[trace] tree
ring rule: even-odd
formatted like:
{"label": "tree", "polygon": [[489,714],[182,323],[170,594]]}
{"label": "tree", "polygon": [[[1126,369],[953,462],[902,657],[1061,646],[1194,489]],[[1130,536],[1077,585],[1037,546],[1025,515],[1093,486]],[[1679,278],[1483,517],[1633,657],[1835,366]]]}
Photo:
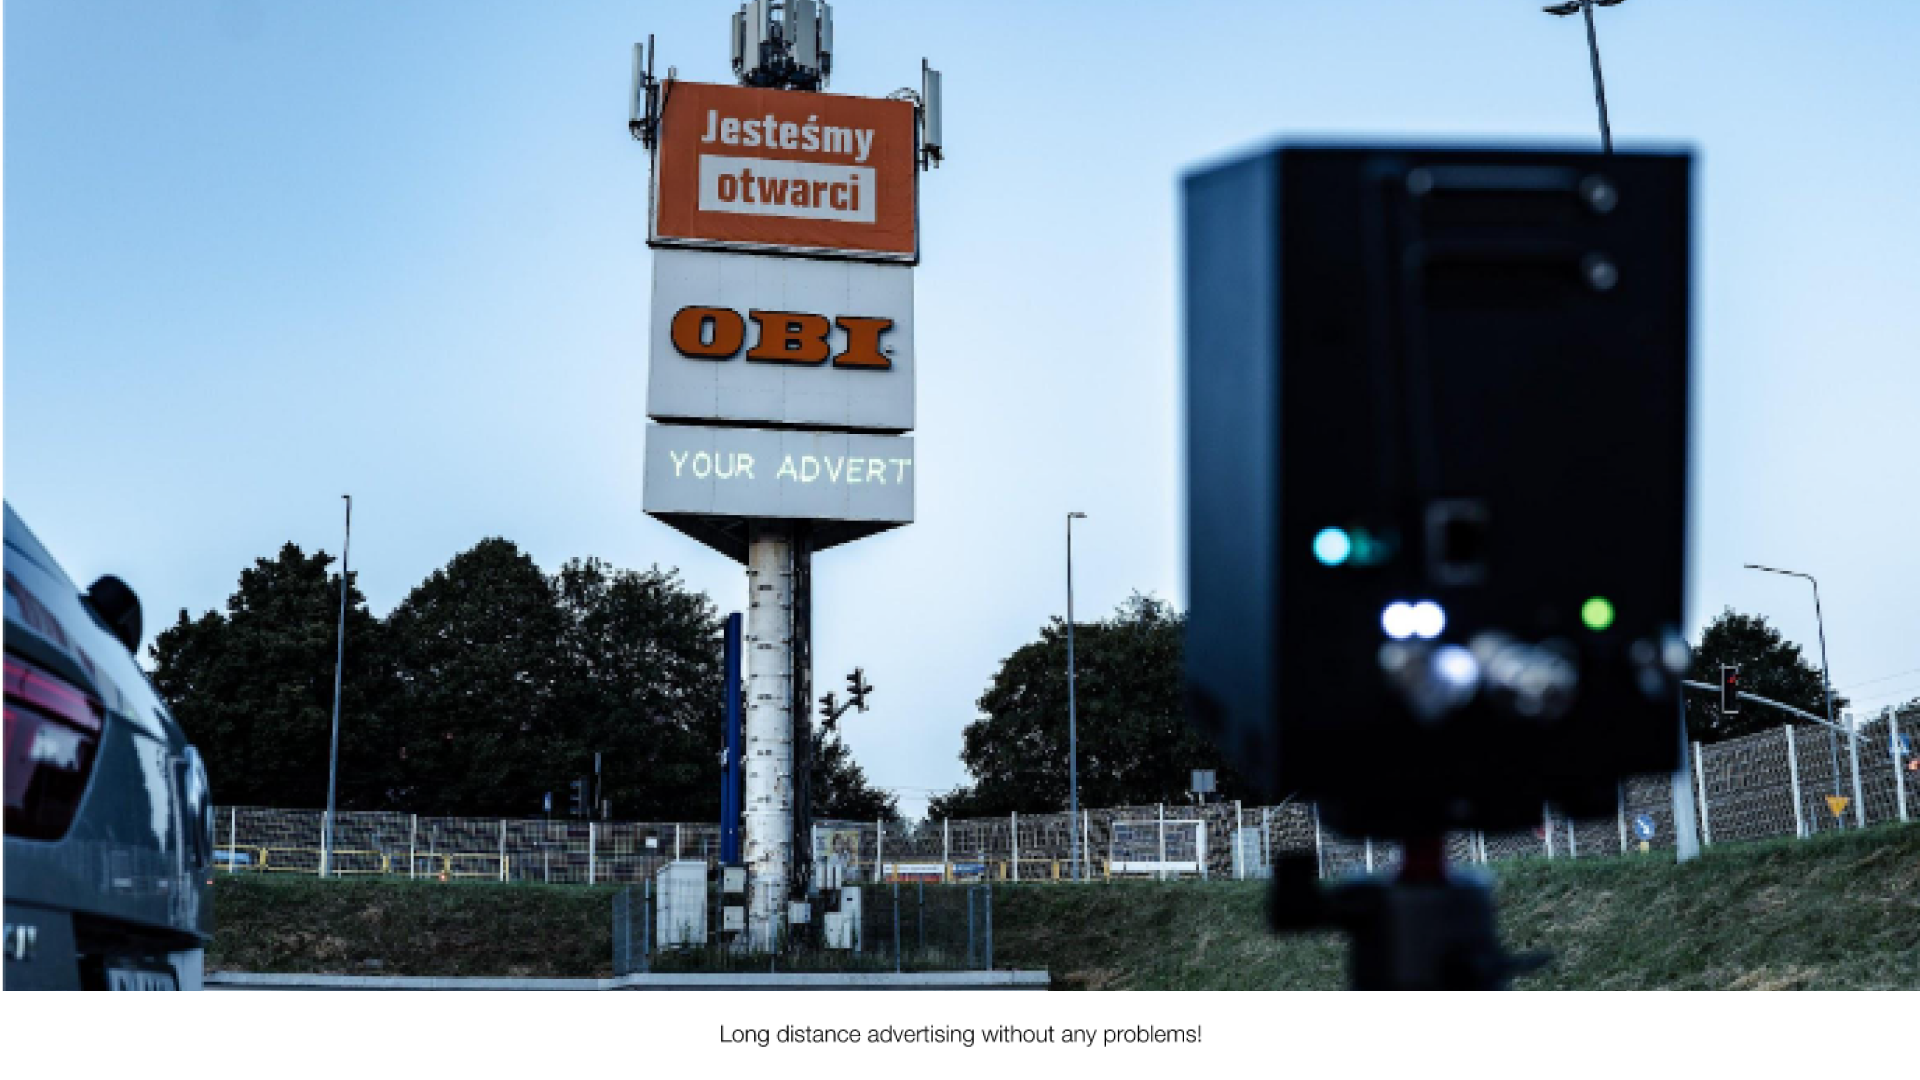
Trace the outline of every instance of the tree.
{"label": "tree", "polygon": [[[334,559],[321,551],[309,556],[290,542],[271,560],[263,558],[244,571],[224,613],[210,611],[193,620],[186,611],[150,645],[154,685],[206,761],[214,797],[227,804],[321,807],[325,806],[340,598],[338,577],[327,572]],[[381,748],[393,688],[382,629],[350,580],[346,655],[343,669],[340,806],[364,809],[381,805],[395,774]]]}
{"label": "tree", "polygon": [[[1163,601],[1136,594],[1107,621],[1075,626],[1080,802],[1082,806],[1139,805],[1186,800],[1192,769],[1216,769],[1221,794],[1231,799],[1243,786],[1214,746],[1187,722],[1183,704],[1183,638],[1186,618]],[[1042,628],[1039,640],[1023,646],[1006,659],[977,705],[985,715],[965,728],[961,757],[973,782],[931,802],[929,816],[976,816],[1023,812],[1058,812],[1068,806],[1068,716],[1065,623],[1057,618]]]}
{"label": "tree", "polygon": [[[1739,665],[1742,690],[1824,717],[1828,714],[1820,668],[1804,660],[1799,646],[1784,639],[1762,616],[1741,614],[1728,607],[1704,630],[1694,651],[1691,678],[1717,685],[1722,665]],[[1690,737],[1706,744],[1777,728],[1791,718],[1777,710],[1745,701],[1734,715],[1722,713],[1717,695],[1689,694],[1685,697]],[[1832,702],[1835,717],[1847,702],[1837,694]]]}
{"label": "tree", "polygon": [[570,560],[552,580],[566,621],[563,630],[569,668],[577,674],[562,696],[567,717],[562,756],[574,763],[571,775],[584,775],[596,751],[603,755],[604,797],[621,816],[645,819],[716,818],[719,810],[718,754],[722,744],[723,624],[709,598],[685,588],[674,570],[619,571],[596,558]]}
{"label": "tree", "polygon": [[577,759],[567,752],[575,745],[563,711],[563,694],[582,669],[564,646],[568,623],[551,581],[528,556],[506,539],[489,538],[457,556],[413,590],[388,618],[401,700],[395,734],[405,782],[399,801],[427,812],[486,815],[535,813],[556,779],[577,773]]}
{"label": "tree", "polygon": [[[623,818],[682,820],[718,817],[722,713],[722,623],[708,596],[689,590],[672,570],[622,571],[594,558],[571,560],[550,578],[509,540],[485,539],[428,576],[384,621],[374,618],[357,588],[350,592],[341,728],[340,807],[438,814],[534,816],[548,792],[564,803],[568,780],[590,776],[595,753],[602,755],[603,799]],[[332,557],[289,545],[244,571],[226,610],[191,619],[186,611],[152,645],[155,685],[206,759],[216,798],[224,803],[296,807],[325,806],[340,583],[326,572]],[[815,804],[821,813],[865,819],[898,816],[892,796],[873,787],[837,737],[821,750]]]}

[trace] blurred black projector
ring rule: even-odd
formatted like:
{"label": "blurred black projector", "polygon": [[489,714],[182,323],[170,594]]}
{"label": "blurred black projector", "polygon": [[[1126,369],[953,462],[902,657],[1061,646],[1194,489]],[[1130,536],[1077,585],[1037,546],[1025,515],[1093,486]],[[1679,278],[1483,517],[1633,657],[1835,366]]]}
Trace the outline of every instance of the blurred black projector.
{"label": "blurred black projector", "polygon": [[1286,146],[1191,174],[1184,185],[1190,616],[1187,650],[1189,708],[1245,773],[1273,791],[1315,801],[1331,828],[1380,837],[1537,825],[1545,801],[1575,815],[1612,815],[1620,776],[1675,769],[1679,750],[1678,684],[1688,656],[1681,638],[1688,456],[1689,154]]}

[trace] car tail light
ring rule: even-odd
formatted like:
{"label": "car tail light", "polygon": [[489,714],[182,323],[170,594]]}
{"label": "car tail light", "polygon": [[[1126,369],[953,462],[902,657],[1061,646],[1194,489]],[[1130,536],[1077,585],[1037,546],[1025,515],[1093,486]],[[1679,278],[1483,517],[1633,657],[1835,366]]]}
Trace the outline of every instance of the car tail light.
{"label": "car tail light", "polygon": [[51,841],[64,836],[80,804],[98,749],[104,714],[100,701],[73,684],[15,655],[6,655],[4,671],[5,835]]}

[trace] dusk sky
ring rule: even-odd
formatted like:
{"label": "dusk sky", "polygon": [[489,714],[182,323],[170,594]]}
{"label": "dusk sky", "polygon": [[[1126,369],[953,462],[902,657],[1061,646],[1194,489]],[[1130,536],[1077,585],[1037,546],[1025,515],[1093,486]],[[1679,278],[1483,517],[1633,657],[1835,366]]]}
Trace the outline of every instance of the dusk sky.
{"label": "dusk sky", "polygon": [[[489,535],[511,538],[550,571],[574,555],[675,568],[726,611],[745,604],[743,571],[639,511],[651,256],[645,244],[647,154],[625,132],[629,49],[650,32],[682,79],[728,83],[727,2],[329,2],[13,0],[4,18],[4,494],[79,582],[114,571],[143,596],[150,635],[180,612],[222,607],[242,568],[286,542],[338,551],[342,492],[355,495],[353,565],[376,613],[385,614],[430,572]],[[946,165],[923,179],[923,262],[917,272],[918,521],[815,560],[816,684],[831,689],[857,664],[876,686],[872,710],[842,724],[859,761],[912,812],[962,779],[959,736],[1000,661],[1064,609],[1064,514],[1087,511],[1075,530],[1078,614],[1100,618],[1138,590],[1185,604],[1176,193],[1183,171],[1286,135],[1589,147],[1598,141],[1583,30],[1525,0],[1209,3],[922,3],[840,0],[832,91],[875,97],[917,83],[923,55],[946,73]],[[1870,710],[1920,694],[1920,196],[1919,5],[1901,0],[1817,4],[1784,0],[1633,0],[1597,13],[1615,136],[1620,144],[1697,150],[1690,636],[1725,606],[1763,614],[1818,659],[1812,598],[1804,583],[1741,570],[1756,561],[1819,575],[1835,685]]]}

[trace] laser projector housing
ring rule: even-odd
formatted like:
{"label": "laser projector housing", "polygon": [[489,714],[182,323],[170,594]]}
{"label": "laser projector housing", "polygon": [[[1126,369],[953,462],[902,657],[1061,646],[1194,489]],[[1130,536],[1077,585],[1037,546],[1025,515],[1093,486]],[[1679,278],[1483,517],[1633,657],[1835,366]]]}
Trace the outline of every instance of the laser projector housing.
{"label": "laser projector housing", "polygon": [[1431,148],[1281,147],[1192,173],[1183,182],[1190,618],[1186,651],[1189,711],[1251,779],[1318,804],[1330,827],[1382,837],[1456,828],[1506,829],[1538,823],[1545,800],[1574,815],[1612,815],[1618,777],[1677,767],[1688,452],[1690,155]]}

